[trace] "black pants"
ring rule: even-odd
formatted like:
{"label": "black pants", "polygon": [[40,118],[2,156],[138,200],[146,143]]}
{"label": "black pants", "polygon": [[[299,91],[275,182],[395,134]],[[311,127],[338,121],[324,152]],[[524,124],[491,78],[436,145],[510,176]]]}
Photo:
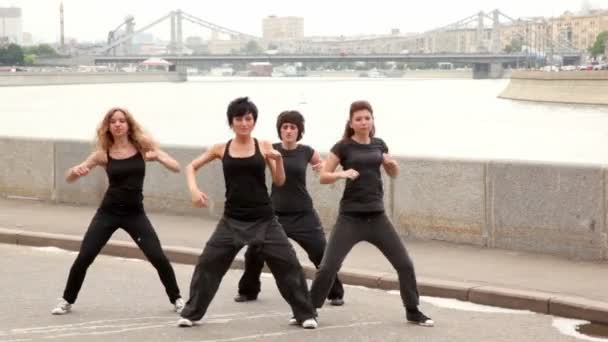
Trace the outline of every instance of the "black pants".
{"label": "black pants", "polygon": [[[262,254],[275,278],[277,286],[282,296],[291,307],[294,317],[301,321],[316,316],[311,303],[307,284],[301,266],[291,245],[276,218],[266,219],[256,222],[246,222],[223,217],[219,222],[213,234],[208,241],[199,259],[194,271],[190,287],[190,298],[181,314],[182,317],[195,321],[202,319],[219,287],[221,281],[240,249],[246,244],[255,249]],[[249,235],[245,239],[242,235]]]}
{"label": "black pants", "polygon": [[382,213],[378,215],[357,217],[340,214],[330,235],[328,244],[322,261],[311,288],[311,296],[314,307],[318,308],[322,306],[339,269],[346,256],[355,244],[361,241],[366,241],[376,246],[390,262],[398,274],[401,298],[404,306],[418,306],[419,300],[416,278],[413,264],[400,238],[386,215]]}
{"label": "black pants", "polygon": [[181,297],[173,268],[163,251],[159,240],[145,212],[141,211],[126,215],[118,215],[99,209],[92,220],[82,242],[79,253],[71,268],[63,296],[68,303],[74,303],[81,288],[88,268],[115,231],[120,227],[128,233],[156,269],[164,286],[171,303]]}
{"label": "black pants", "polygon": [[[245,254],[245,263],[244,272],[239,282],[239,294],[253,298],[257,296],[261,289],[260,277],[264,264],[264,256],[255,248],[248,248]],[[286,236],[297,242],[306,252],[310,261],[318,268],[321,262],[326,245],[327,244],[324,233],[321,227],[304,230],[291,230],[285,227]],[[337,275],[327,297],[329,299],[341,299],[344,295],[344,291],[343,286]]]}

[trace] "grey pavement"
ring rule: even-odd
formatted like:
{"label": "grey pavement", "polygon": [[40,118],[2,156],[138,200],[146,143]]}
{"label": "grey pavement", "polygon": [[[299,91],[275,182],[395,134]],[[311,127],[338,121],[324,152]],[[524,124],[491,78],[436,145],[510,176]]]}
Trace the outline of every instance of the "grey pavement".
{"label": "grey pavement", "polygon": [[[471,300],[472,288],[481,286],[474,296],[477,302],[517,308],[540,304],[539,312],[560,313],[559,302],[550,302],[549,298],[554,296],[563,298],[566,304],[573,302],[580,307],[599,307],[600,312],[606,319],[600,319],[604,323],[608,322],[608,316],[604,315],[608,310],[608,274],[605,263],[569,260],[554,256],[432,241],[408,240],[404,242],[413,258],[423,294],[438,295],[467,299]],[[82,237],[96,208],[53,204],[28,200],[0,199],[0,227],[5,229],[70,235],[78,239]],[[165,248],[173,246],[192,248],[198,253],[213,230],[217,220],[206,217],[183,216],[152,212],[149,216]],[[343,265],[344,277],[348,282],[350,272],[356,275],[369,274],[373,279],[371,287],[384,287],[375,280],[380,276],[394,279],[396,275],[389,263],[374,246],[362,242],[350,252]],[[425,286],[427,284],[444,284],[444,288],[455,287],[454,295],[435,292]],[[120,230],[113,236],[112,241],[130,241],[130,237]],[[303,264],[311,266],[302,249],[295,247]],[[535,303],[513,304],[514,299],[531,299]],[[585,315],[570,315],[565,313],[567,317],[589,318]],[[344,298],[348,302],[352,296],[347,291]],[[365,281],[354,281],[353,284],[366,285]],[[471,285],[463,288],[462,283]],[[262,292],[262,299],[267,296]]]}
{"label": "grey pavement", "polygon": [[[423,297],[422,309],[437,322],[435,328],[425,328],[405,323],[399,296],[395,293],[355,286],[347,286],[348,302],[344,307],[325,307],[319,311],[319,329],[308,330],[286,325],[291,311],[281,298],[270,275],[263,278],[263,296],[259,301],[239,304],[232,300],[240,272],[232,270],[228,272],[206,316],[199,325],[189,328],[177,328],[175,324],[179,316],[172,311],[155,271],[146,261],[100,256],[90,268],[79,298],[69,315],[54,316],[49,313],[65,283],[67,273],[76,253],[57,249],[0,244],[0,269],[12,277],[3,277],[0,281],[4,290],[0,292],[0,299],[5,309],[0,310],[0,342],[17,341],[170,341],[441,341],[577,341],[574,337],[562,334],[555,326],[564,325],[564,319],[530,312],[500,309],[466,303],[462,305],[452,299],[442,302],[434,298]],[[193,267],[189,265],[175,264],[176,276],[182,291],[186,292]]]}

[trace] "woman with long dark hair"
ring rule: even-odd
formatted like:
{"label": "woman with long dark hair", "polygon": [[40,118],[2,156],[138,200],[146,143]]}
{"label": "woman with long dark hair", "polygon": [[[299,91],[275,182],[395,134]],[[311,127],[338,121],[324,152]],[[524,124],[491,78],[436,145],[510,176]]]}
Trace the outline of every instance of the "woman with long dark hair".
{"label": "woman with long dark hair", "polygon": [[[312,304],[317,308],[322,306],[338,271],[345,257],[355,244],[364,240],[377,247],[386,257],[398,273],[402,301],[405,308],[407,321],[424,326],[433,326],[434,322],[418,309],[419,297],[413,264],[401,240],[385,212],[383,197],[383,186],[380,169],[381,165],[390,177],[396,177],[399,172],[399,164],[389,154],[389,149],[382,139],[375,137],[375,129],[372,106],[366,101],[356,101],[351,104],[349,114],[342,139],[332,147],[320,176],[320,183],[331,184],[341,179],[346,180],[337,221],[330,235],[323,259],[311,288]],[[342,171],[335,171],[338,165],[342,166]]]}

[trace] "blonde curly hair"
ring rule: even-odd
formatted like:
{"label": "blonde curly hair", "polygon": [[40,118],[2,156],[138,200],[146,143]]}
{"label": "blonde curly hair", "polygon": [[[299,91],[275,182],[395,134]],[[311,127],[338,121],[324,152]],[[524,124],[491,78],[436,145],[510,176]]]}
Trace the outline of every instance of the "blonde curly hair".
{"label": "blonde curly hair", "polygon": [[136,121],[131,113],[127,109],[120,107],[113,107],[107,111],[103,119],[97,128],[95,145],[98,150],[109,151],[110,147],[114,144],[114,139],[109,129],[112,116],[117,112],[122,112],[125,116],[128,127],[128,140],[136,147],[139,152],[143,153],[154,150],[158,147],[158,143],[150,136],[146,134],[140,124]]}

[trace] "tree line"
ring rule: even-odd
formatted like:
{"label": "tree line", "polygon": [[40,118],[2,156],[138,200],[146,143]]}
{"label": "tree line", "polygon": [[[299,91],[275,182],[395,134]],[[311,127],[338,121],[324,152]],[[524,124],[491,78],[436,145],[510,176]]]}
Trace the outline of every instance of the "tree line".
{"label": "tree line", "polygon": [[54,57],[59,55],[53,47],[47,44],[43,44],[25,47],[15,44],[8,44],[4,46],[0,45],[0,65],[33,65],[38,57]]}

